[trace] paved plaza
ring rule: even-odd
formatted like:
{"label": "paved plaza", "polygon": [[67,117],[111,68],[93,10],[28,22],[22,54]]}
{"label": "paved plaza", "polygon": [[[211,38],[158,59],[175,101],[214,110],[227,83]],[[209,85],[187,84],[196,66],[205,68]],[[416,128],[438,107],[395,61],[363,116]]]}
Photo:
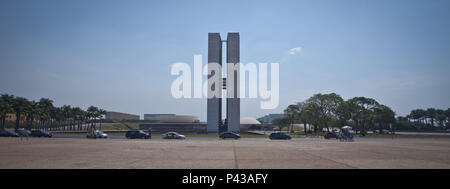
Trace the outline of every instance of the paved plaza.
{"label": "paved plaza", "polygon": [[154,140],[99,139],[65,138],[32,138],[22,141],[18,138],[0,138],[0,168],[67,168],[71,169],[86,168],[192,168],[219,168],[223,169],[248,168],[283,168],[290,169],[331,168],[343,169],[364,168],[450,168],[450,139],[394,139],[360,140],[353,142],[339,142],[335,140],[301,140],[281,141],[259,140]]}

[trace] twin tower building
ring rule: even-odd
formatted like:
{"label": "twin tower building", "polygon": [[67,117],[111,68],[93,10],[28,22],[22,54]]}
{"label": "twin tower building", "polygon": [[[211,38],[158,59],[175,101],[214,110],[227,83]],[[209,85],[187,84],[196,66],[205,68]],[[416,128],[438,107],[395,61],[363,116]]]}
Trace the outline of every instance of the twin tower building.
{"label": "twin tower building", "polygon": [[[208,33],[208,86],[210,87],[207,91],[208,95],[207,104],[207,133],[220,133],[225,131],[239,133],[240,123],[240,109],[239,86],[240,77],[239,79],[240,47],[239,49],[240,44],[239,33],[228,33],[226,40],[222,40],[219,33]],[[226,118],[222,121],[222,92],[226,92]],[[222,65],[223,44],[226,43],[226,65]],[[226,77],[221,76],[225,70],[226,67]],[[213,92],[216,95],[212,95]]]}

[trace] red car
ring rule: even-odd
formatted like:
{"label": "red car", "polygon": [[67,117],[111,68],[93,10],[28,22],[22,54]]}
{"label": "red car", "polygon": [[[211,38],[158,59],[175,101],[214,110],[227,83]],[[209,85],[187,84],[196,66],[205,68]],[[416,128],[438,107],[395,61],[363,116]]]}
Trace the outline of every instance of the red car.
{"label": "red car", "polygon": [[334,133],[332,132],[326,132],[324,135],[325,140],[326,139],[335,138],[338,136]]}

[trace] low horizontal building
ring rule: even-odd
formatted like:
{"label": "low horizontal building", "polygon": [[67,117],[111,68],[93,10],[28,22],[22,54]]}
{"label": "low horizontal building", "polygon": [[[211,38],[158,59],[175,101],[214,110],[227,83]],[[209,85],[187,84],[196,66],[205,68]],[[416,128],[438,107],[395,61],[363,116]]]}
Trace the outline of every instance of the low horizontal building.
{"label": "low horizontal building", "polygon": [[139,125],[139,129],[146,130],[152,129],[152,133],[153,132],[159,133],[172,131],[186,133],[186,132],[191,133],[202,133],[206,132],[206,124],[200,124],[197,116],[184,115],[168,114],[144,114],[144,122],[148,123],[143,123]]}
{"label": "low horizontal building", "polygon": [[147,130],[151,129],[153,133],[175,132],[184,133],[206,133],[206,124],[194,123],[142,123],[144,124],[139,124],[139,129],[143,130]]}
{"label": "low horizontal building", "polygon": [[[14,113],[7,113],[5,119],[5,121],[16,121],[16,114]],[[21,122],[27,121],[26,120],[26,115],[22,114],[21,117],[20,123]]]}
{"label": "low horizontal building", "polygon": [[196,116],[185,115],[167,114],[144,114],[144,120],[153,121],[153,122],[162,123],[194,123],[198,122],[198,117]]}
{"label": "low horizontal building", "polygon": [[119,112],[107,112],[106,116],[106,120],[112,120],[116,121],[129,120],[139,120],[140,118],[140,116],[138,115],[123,113]]}

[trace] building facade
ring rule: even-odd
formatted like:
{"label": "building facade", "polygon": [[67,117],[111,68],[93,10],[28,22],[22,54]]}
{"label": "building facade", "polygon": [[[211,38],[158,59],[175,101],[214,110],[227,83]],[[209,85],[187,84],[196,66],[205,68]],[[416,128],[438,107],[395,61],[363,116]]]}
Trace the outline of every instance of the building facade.
{"label": "building facade", "polygon": [[[16,121],[16,114],[14,113],[7,113],[5,119],[5,121]],[[26,120],[26,115],[22,114],[21,117],[20,122],[25,122]]]}

